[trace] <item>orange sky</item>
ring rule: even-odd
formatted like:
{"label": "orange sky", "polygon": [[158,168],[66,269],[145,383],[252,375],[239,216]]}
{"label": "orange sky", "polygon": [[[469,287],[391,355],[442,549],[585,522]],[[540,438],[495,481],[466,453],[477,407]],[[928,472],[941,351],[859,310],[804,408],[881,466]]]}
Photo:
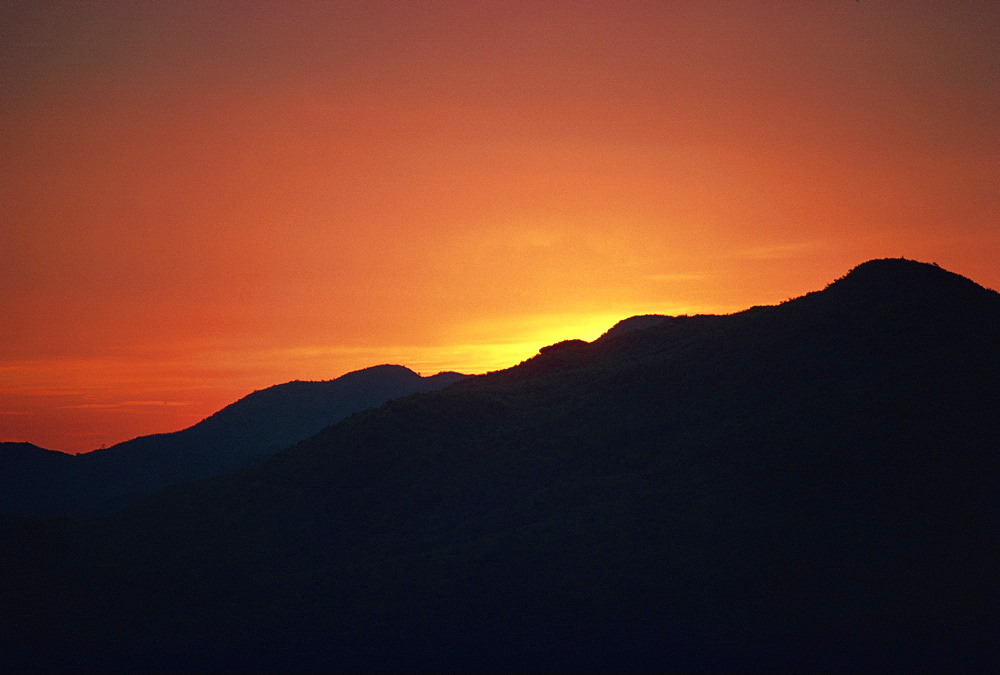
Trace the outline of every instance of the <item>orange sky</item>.
{"label": "orange sky", "polygon": [[401,363],[427,375],[443,369],[478,372],[510,366],[560,338],[594,339],[618,319],[641,313],[729,312],[814,291],[866,259],[895,255],[933,262],[1000,289],[1000,237],[997,233],[1000,110],[1000,3],[906,0],[579,2],[4,2],[0,8],[0,437],[76,453],[140,435],[182,429],[255,389],[294,379],[328,379],[375,363]]}

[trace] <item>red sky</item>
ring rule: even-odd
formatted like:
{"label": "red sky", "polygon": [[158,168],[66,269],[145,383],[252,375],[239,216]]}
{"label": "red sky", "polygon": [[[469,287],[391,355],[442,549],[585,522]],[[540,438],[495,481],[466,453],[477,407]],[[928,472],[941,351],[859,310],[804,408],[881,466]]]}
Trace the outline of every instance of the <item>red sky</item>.
{"label": "red sky", "polygon": [[3,0],[0,17],[0,440],[23,440],[70,453],[190,425],[250,391],[293,379],[327,379],[378,363],[401,363],[427,375],[445,368],[476,373],[512,365],[561,338],[593,339],[621,318],[642,313],[730,312],[815,291],[864,260],[892,255],[930,261],[1000,289],[1000,237],[997,232],[1000,166],[1000,3],[914,0],[509,2],[26,2]]}

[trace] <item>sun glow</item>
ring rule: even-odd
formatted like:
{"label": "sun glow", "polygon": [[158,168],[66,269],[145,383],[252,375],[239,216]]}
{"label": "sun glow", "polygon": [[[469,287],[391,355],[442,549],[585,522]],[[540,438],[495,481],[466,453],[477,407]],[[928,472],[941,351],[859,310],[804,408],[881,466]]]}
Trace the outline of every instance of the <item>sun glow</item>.
{"label": "sun glow", "polygon": [[[501,330],[494,324],[483,322],[466,325],[460,335],[460,341],[456,344],[429,349],[415,362],[427,371],[446,369],[475,374],[507,368],[536,355],[542,347],[567,339],[581,339],[589,342],[599,337],[618,321],[627,317],[621,314],[596,313],[592,314],[553,314],[522,317],[505,322]],[[498,333],[506,338],[498,341]]]}
{"label": "sun glow", "polygon": [[[262,351],[252,359],[263,367],[267,364],[284,372],[323,373],[342,373],[381,363],[391,363],[405,366],[423,375],[446,371],[479,374],[511,367],[537,354],[542,347],[568,339],[581,339],[589,342],[599,337],[619,321],[632,315],[626,312],[621,314],[604,313],[528,315],[505,321],[502,326],[485,320],[461,323],[450,331],[451,338],[446,342],[427,342],[415,344],[361,345],[317,345]],[[233,354],[232,358],[247,362],[247,354]]]}

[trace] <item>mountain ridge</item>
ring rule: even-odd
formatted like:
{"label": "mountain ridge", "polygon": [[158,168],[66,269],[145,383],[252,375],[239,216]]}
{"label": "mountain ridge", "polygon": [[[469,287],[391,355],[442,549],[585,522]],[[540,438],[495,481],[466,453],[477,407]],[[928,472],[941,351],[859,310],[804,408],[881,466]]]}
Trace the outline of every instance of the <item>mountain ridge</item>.
{"label": "mountain ridge", "polygon": [[[171,488],[116,514],[78,523],[23,524],[11,578],[28,577],[39,589],[19,602],[28,607],[56,607],[35,619],[39,627],[65,622],[41,652],[46,660],[122,669],[358,668],[493,669],[617,668],[622,669],[977,668],[996,662],[998,544],[994,536],[1000,515],[997,493],[1000,387],[1000,294],[929,270],[891,263],[873,270],[894,277],[889,285],[865,281],[872,268],[844,283],[782,303],[721,316],[682,317],[588,342],[567,341],[516,366],[361,412],[237,474]],[[71,593],[48,591],[41,579],[63,580],[65,559],[73,559]],[[113,642],[127,646],[115,655],[93,647]]]}

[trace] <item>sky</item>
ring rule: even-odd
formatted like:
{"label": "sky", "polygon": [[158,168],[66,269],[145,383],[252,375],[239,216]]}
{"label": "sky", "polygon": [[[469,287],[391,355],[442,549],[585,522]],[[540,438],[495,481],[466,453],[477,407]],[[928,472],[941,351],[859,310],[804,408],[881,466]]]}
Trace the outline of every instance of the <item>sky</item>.
{"label": "sky", "polygon": [[866,259],[901,256],[939,264],[991,288],[1000,288],[1000,39],[1000,2],[954,0],[663,1],[229,2],[3,0],[0,17],[0,441],[25,441],[75,454],[146,434],[184,429],[251,391],[289,380],[326,380],[373,364],[399,363],[427,375],[443,370],[479,373],[511,366],[562,338],[594,339],[619,320],[635,314],[727,313],[816,291]]}

